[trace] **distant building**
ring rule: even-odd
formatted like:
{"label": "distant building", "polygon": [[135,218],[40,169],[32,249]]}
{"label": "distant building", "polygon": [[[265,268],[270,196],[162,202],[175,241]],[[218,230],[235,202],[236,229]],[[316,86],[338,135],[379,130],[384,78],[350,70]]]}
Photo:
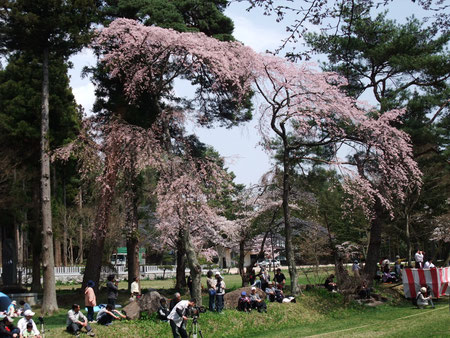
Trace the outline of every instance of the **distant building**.
{"label": "distant building", "polygon": [[[111,264],[116,266],[122,266],[126,265],[127,261],[127,248],[125,247],[119,247],[111,256]],[[145,248],[140,248],[139,251],[139,264],[141,265],[145,265],[145,256],[146,252]]]}

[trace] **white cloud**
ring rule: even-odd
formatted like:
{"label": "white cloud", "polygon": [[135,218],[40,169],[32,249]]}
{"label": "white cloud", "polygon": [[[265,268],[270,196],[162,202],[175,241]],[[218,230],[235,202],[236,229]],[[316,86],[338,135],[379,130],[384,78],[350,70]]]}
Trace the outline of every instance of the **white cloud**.
{"label": "white cloud", "polygon": [[94,85],[90,82],[87,83],[76,87],[72,89],[72,91],[75,97],[77,104],[78,104],[82,105],[86,113],[89,114],[95,101],[95,89]]}

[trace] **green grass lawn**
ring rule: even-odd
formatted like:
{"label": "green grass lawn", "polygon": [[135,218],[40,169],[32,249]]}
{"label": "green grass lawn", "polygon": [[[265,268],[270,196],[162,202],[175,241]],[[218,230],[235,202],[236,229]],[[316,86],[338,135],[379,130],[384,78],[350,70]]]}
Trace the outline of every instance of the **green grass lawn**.
{"label": "green grass lawn", "polygon": [[[298,302],[288,304],[268,303],[268,313],[261,314],[254,311],[248,314],[226,309],[222,315],[208,312],[201,315],[199,321],[204,337],[302,337],[309,336],[342,337],[450,337],[450,320],[449,305],[445,299],[437,303],[436,309],[419,310],[393,292],[390,287],[382,286],[377,290],[388,296],[389,302],[374,308],[355,304],[345,304],[341,294],[333,294],[323,289],[306,290],[303,295],[297,298]],[[104,327],[96,324],[92,325],[98,337],[171,337],[170,325],[159,321],[152,316],[141,320],[116,322],[111,327]],[[58,303],[61,309],[58,313],[45,319],[47,328],[46,337],[70,337],[64,330],[67,311],[73,302],[84,304],[84,295],[76,291],[80,286],[58,285]],[[165,280],[141,280],[142,289],[155,289],[170,298],[174,291],[174,278]],[[228,291],[235,290],[241,286],[240,275],[224,275]],[[129,296],[126,282],[120,282],[119,304],[126,304]],[[106,302],[106,293],[102,289],[97,296],[98,303]],[[300,274],[299,282],[303,284],[316,282]],[[318,279],[324,278],[331,271],[323,271]],[[202,301],[207,302],[206,293]],[[187,294],[182,298],[188,298]]]}
{"label": "green grass lawn", "polygon": [[[316,289],[305,293],[298,298],[298,302],[288,304],[268,303],[268,313],[244,313],[233,310],[225,310],[223,315],[208,312],[201,315],[199,321],[204,337],[303,337],[307,336],[348,337],[356,337],[360,336],[371,337],[450,337],[450,316],[448,304],[445,299],[438,302],[436,309],[427,309],[421,310],[414,308],[409,302],[398,300],[373,308],[356,304],[345,305],[342,296],[338,294],[332,294],[323,289]],[[171,337],[170,326],[151,317],[135,321],[115,322],[110,328],[92,324],[98,337]],[[61,312],[46,319],[47,329],[47,337],[70,337],[64,330],[66,311]]]}

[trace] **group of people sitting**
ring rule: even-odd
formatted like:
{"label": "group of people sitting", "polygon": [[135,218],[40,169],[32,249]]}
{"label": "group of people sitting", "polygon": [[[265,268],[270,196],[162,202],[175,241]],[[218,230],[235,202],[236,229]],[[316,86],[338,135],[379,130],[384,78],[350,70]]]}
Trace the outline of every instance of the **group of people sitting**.
{"label": "group of people sitting", "polygon": [[12,317],[12,318],[22,316],[26,310],[31,310],[31,306],[23,300],[19,301],[20,306],[21,307],[17,308],[17,303],[14,299],[9,305],[6,311],[0,313],[2,315]]}
{"label": "group of people sitting", "polygon": [[32,309],[27,309],[22,313],[23,317],[17,322],[17,327],[13,324],[14,320],[11,316],[4,317],[0,324],[0,338],[7,337],[29,337],[40,338],[41,334],[32,318],[36,314],[30,310]]}

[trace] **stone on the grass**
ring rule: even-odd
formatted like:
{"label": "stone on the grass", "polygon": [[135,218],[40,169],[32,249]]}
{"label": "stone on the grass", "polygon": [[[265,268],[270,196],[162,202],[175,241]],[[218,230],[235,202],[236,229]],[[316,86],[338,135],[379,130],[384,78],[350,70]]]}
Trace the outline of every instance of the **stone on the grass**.
{"label": "stone on the grass", "polygon": [[[225,309],[236,309],[236,308],[238,304],[238,300],[242,292],[245,291],[249,296],[251,292],[251,287],[249,286],[250,287],[245,287],[241,288],[229,293],[226,293],[224,297],[224,305]],[[256,287],[256,293],[258,293],[260,297],[263,301],[266,297],[266,293],[260,289]]]}
{"label": "stone on the grass", "polygon": [[160,295],[157,291],[153,291],[145,294],[136,301],[132,301],[126,306],[125,306],[123,310],[126,314],[127,318],[132,319],[139,319],[141,313],[146,312],[150,315],[158,310],[160,303],[160,299],[165,297]]}

